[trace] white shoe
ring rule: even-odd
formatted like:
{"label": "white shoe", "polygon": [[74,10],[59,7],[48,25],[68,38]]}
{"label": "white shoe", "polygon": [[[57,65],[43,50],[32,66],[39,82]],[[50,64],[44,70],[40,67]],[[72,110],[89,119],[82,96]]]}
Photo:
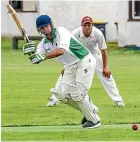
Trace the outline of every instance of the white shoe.
{"label": "white shoe", "polygon": [[124,107],[125,105],[123,101],[120,101],[116,102],[118,107]]}
{"label": "white shoe", "polygon": [[58,104],[58,100],[53,98],[50,98],[50,99],[47,105],[45,106],[48,107],[53,107],[57,105]]}

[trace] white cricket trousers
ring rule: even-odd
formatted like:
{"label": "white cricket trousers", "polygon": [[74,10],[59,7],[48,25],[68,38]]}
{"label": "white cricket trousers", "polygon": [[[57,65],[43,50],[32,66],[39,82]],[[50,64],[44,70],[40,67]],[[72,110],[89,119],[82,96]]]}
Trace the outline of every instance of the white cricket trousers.
{"label": "white cricket trousers", "polygon": [[103,66],[102,55],[100,51],[97,53],[91,54],[94,56],[96,60],[96,67],[95,71],[97,74],[97,75],[101,82],[108,95],[112,100],[114,102],[122,101],[122,97],[120,95],[114,79],[112,75],[111,74],[110,78],[107,78],[103,76]]}

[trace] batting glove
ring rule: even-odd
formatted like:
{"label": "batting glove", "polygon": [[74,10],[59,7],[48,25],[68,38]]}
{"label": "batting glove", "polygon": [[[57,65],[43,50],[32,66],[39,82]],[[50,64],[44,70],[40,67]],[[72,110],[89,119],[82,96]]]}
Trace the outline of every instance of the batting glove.
{"label": "batting glove", "polygon": [[46,60],[46,59],[45,55],[44,55],[40,53],[36,53],[38,52],[35,53],[30,55],[29,58],[33,64],[37,64],[44,60]]}
{"label": "batting glove", "polygon": [[30,41],[30,42],[24,44],[23,47],[23,51],[24,55],[28,54],[29,55],[33,53],[35,53],[35,45],[34,41]]}

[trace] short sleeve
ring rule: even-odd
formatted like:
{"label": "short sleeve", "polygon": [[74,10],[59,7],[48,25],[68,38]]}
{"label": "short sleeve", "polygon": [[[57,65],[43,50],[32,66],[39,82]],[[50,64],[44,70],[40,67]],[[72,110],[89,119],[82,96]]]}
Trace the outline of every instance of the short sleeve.
{"label": "short sleeve", "polygon": [[70,42],[70,33],[64,28],[59,28],[57,32],[57,44],[58,48],[62,48],[66,50],[68,50]]}
{"label": "short sleeve", "polygon": [[100,50],[103,50],[107,48],[106,42],[104,36],[102,32],[100,32],[100,34],[98,36],[97,40],[98,46]]}

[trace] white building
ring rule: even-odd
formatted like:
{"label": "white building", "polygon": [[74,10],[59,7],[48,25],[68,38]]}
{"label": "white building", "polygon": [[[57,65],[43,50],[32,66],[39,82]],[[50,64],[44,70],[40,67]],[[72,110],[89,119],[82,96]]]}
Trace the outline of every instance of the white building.
{"label": "white building", "polygon": [[[105,22],[107,22],[106,27],[106,40],[109,41],[115,41],[119,40],[118,42],[120,46],[123,46],[127,44],[134,44],[134,43],[140,46],[140,39],[138,42],[138,35],[140,38],[140,32],[138,34],[138,27],[140,31],[140,20],[139,22],[134,21],[132,22],[128,21],[128,1],[45,1],[41,0],[39,1],[35,1],[31,0],[33,1],[23,1],[13,3],[18,9],[18,14],[28,34],[28,35],[33,36],[39,35],[36,29],[36,27],[35,22],[37,17],[42,14],[47,14],[51,16],[54,22],[55,27],[56,26],[63,26],[71,31],[75,28],[79,26],[80,26],[80,22],[82,17],[88,15],[92,17],[94,21],[101,20]],[[8,1],[1,1],[1,34],[3,35],[10,36],[21,35],[16,25],[11,16],[8,12],[6,5],[10,2]],[[118,35],[117,32],[117,28],[115,24],[113,23],[117,21],[118,23]],[[137,36],[134,35],[137,34]],[[134,32],[137,31],[136,33]]]}
{"label": "white building", "polygon": [[122,47],[126,45],[135,45],[139,47],[140,47],[140,1],[136,1],[134,0],[132,1],[120,1],[118,4],[118,21],[117,19],[118,23],[118,42],[120,47]]}

